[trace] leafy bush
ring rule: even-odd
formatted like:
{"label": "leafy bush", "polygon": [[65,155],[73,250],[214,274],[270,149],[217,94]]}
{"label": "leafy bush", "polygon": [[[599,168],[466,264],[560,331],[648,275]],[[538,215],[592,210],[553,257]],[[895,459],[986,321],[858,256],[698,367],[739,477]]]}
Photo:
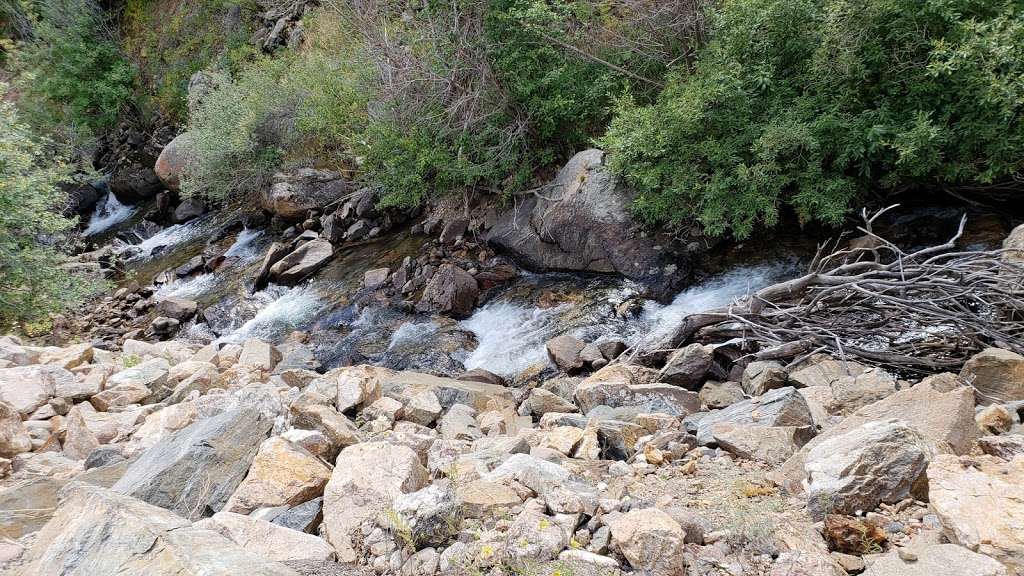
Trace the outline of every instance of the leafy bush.
{"label": "leafy bush", "polygon": [[[45,141],[38,139],[20,119],[13,105],[0,97],[0,328],[7,328],[16,323],[32,321],[76,302],[93,286],[65,271],[61,266],[65,260],[57,244],[58,239],[74,225],[74,221],[61,216],[59,210],[66,199],[58,186],[68,178],[69,168],[59,160],[55,161]],[[0,95],[6,94],[6,86],[0,83]]]}
{"label": "leafy bush", "polygon": [[855,200],[875,188],[889,194],[911,188],[960,187],[969,192],[974,188],[1002,186],[1018,175],[1024,163],[1024,131],[1020,119],[1024,97],[1024,13],[1017,2],[969,0],[728,0],[712,17],[712,38],[691,74],[677,70],[654,105],[642,105],[625,98],[602,144],[609,150],[611,166],[638,188],[637,212],[652,223],[678,223],[697,218],[710,233],[746,237],[757,227],[775,225],[783,208],[791,208],[803,221],[839,222]]}
{"label": "leafy bush", "polygon": [[130,98],[135,73],[121,55],[103,11],[88,0],[46,0],[38,4],[39,13],[32,27],[32,37],[24,43],[16,54],[17,86],[22,110],[33,125],[62,133],[65,141],[83,141],[93,134],[112,127]]}
{"label": "leafy bush", "polygon": [[[351,159],[354,141],[366,124],[366,93],[363,76],[368,69],[357,46],[350,45],[349,35],[318,33],[323,24],[309,23],[312,29],[310,47],[300,52],[292,52],[276,58],[264,57],[247,64],[233,80],[225,76],[192,117],[190,129],[196,161],[183,177],[183,192],[220,202],[234,195],[260,190],[281,163],[288,160],[307,161],[311,159],[339,166]],[[334,26],[341,27],[340,21],[332,20]]]}

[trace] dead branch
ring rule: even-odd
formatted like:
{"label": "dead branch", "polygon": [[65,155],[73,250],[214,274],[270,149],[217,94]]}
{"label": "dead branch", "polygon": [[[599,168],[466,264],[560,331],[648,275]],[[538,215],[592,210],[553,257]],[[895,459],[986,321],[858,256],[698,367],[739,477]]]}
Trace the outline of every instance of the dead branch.
{"label": "dead branch", "polygon": [[[829,254],[825,254],[827,243],[820,246],[807,274],[766,287],[725,308],[688,316],[676,331],[671,343],[674,348],[692,341],[712,342],[727,338],[740,338],[748,359],[789,359],[813,350],[869,364],[922,372],[956,369],[982,348],[997,346],[1024,354],[1024,262],[1008,257],[1007,250],[957,250],[967,219],[962,217],[957,232],[945,243],[908,252],[877,234],[872,225],[881,214],[896,207],[890,206],[873,214],[863,213],[864,225],[858,229],[873,241],[858,246],[842,248],[836,243]],[[665,341],[636,348],[631,356],[643,359],[666,347]]]}

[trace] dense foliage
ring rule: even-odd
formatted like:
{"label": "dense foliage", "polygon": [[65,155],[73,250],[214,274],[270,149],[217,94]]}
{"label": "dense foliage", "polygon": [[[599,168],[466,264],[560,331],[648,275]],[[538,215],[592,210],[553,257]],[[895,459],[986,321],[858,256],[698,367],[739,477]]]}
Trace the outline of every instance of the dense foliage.
{"label": "dense foliage", "polygon": [[979,188],[1007,186],[1014,190],[1024,161],[1024,126],[1019,119],[1024,105],[1024,11],[1020,2],[1009,0],[726,0],[712,18],[712,38],[692,74],[677,71],[654,105],[638,105],[626,98],[602,143],[611,152],[612,165],[641,191],[636,208],[651,223],[681,222],[696,218],[712,233],[746,237],[757,227],[775,225],[783,208],[792,208],[801,219],[838,223],[854,201],[869,191],[885,193],[953,187],[968,193]]}
{"label": "dense foliage", "polygon": [[[27,125],[21,121],[12,104],[0,99],[0,328],[6,328],[16,323],[33,321],[78,300],[90,288],[90,284],[75,277],[62,267],[64,258],[60,251],[59,240],[75,222],[61,216],[60,211],[65,198],[59,186],[68,179],[69,167],[54,159],[45,141],[38,139]],[[6,93],[6,86],[0,83],[0,94]]]}
{"label": "dense foliage", "polygon": [[52,133],[66,143],[80,145],[99,133],[112,127],[129,101],[133,89],[134,71],[121,54],[107,15],[90,0],[48,0],[35,3],[21,12],[27,35],[15,53],[16,87],[19,93],[19,105],[27,121],[41,130]]}

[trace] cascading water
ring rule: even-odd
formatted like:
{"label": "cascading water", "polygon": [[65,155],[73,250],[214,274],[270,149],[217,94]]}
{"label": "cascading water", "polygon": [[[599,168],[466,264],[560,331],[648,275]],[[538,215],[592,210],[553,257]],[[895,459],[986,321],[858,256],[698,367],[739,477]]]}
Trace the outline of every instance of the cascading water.
{"label": "cascading water", "polygon": [[266,305],[261,305],[255,315],[230,333],[218,339],[219,342],[239,343],[249,338],[257,338],[269,341],[280,341],[290,332],[305,326],[326,308],[326,304],[310,285],[289,288],[273,285],[262,291],[253,295],[253,299],[266,301]]}
{"label": "cascading water", "polygon": [[134,206],[122,204],[113,193],[107,192],[101,201],[97,205],[91,217],[88,225],[83,232],[83,236],[92,236],[100,233],[130,218],[134,214],[136,207]]}
{"label": "cascading water", "polygon": [[636,288],[630,285],[607,286],[589,290],[579,302],[562,304],[548,308],[540,308],[528,303],[516,302],[499,296],[479,309],[460,326],[476,335],[478,345],[464,360],[467,369],[483,368],[505,377],[514,376],[532,365],[546,360],[545,342],[556,336],[568,333],[587,341],[618,339],[633,345],[642,340],[656,341],[670,334],[681,322],[685,316],[725,305],[737,298],[793,273],[795,264],[790,262],[740,268],[688,288],[680,293],[667,305],[646,301],[640,314],[629,318],[621,318],[614,313],[614,306],[628,298]]}

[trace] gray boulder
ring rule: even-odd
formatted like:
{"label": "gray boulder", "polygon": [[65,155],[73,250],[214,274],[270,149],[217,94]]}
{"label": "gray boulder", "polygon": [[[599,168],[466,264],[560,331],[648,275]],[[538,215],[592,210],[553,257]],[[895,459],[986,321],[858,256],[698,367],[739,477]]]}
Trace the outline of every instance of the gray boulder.
{"label": "gray boulder", "polygon": [[446,263],[441,265],[428,282],[421,298],[416,307],[423,312],[449,315],[453,317],[460,318],[469,316],[475,306],[479,290],[476,279],[466,271],[454,265]]}
{"label": "gray boulder", "polygon": [[697,423],[696,435],[701,446],[714,442],[714,425],[721,423],[744,424],[767,427],[789,426],[798,427],[813,426],[813,420],[810,409],[802,395],[794,387],[786,387],[771,391],[761,396],[734,404],[724,409],[711,412],[701,418]]}
{"label": "gray boulder", "polygon": [[307,168],[303,168],[289,174],[274,174],[274,183],[260,195],[261,206],[267,211],[278,215],[287,221],[296,222],[304,220],[309,209],[323,207],[338,200],[352,191],[352,184],[336,172]]}
{"label": "gray boulder", "polygon": [[252,407],[234,409],[195,423],[167,437],[145,452],[128,469],[125,474],[112,488],[116,491],[167,509],[189,519],[197,519],[222,509],[229,498],[244,478],[260,444],[267,438],[273,422]]}
{"label": "gray boulder", "polygon": [[604,152],[595,148],[577,153],[560,171],[543,196],[533,196],[501,215],[486,237],[487,242],[512,256],[526,267],[541,270],[561,270],[620,274],[648,285],[657,295],[666,296],[681,285],[690,272],[686,259],[673,251],[668,243],[660,244],[657,238],[643,234],[631,217],[630,205],[633,195],[604,167]]}
{"label": "gray boulder", "polygon": [[302,245],[278,261],[269,268],[269,278],[281,283],[294,283],[299,282],[318,270],[330,260],[334,251],[333,245],[329,241],[322,239],[316,239]]}
{"label": "gray boulder", "polygon": [[189,521],[163,509],[105,489],[81,483],[72,483],[63,490],[53,519],[40,531],[21,575],[82,576],[106,575],[135,576],[179,576],[187,574],[202,574],[206,576],[228,576],[242,574],[253,576],[299,576],[296,572],[280,564],[265,560],[244,550],[216,532],[192,526]]}

